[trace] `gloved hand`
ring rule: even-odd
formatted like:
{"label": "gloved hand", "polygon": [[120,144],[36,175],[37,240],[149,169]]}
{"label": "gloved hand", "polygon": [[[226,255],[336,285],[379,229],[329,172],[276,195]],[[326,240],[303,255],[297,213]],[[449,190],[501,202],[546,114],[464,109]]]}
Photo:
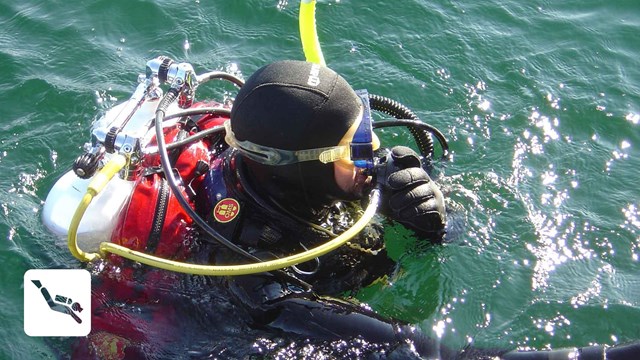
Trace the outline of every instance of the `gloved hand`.
{"label": "gloved hand", "polygon": [[442,193],[423,168],[418,154],[410,148],[403,146],[395,146],[382,161],[386,161],[377,173],[377,182],[382,185],[383,195],[383,212],[392,219],[397,221],[421,235],[428,237],[433,240],[439,240],[444,232],[446,215],[445,210],[444,198]]}

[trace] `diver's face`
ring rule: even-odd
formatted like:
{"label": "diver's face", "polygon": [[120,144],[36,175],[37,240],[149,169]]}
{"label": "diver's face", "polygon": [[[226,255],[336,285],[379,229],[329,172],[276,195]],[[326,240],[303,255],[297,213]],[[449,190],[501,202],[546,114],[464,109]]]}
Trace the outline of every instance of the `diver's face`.
{"label": "diver's face", "polygon": [[369,185],[372,179],[371,176],[367,176],[364,169],[355,167],[352,163],[350,166],[334,163],[334,175],[336,183],[340,189],[347,193],[354,195],[357,198],[361,197],[365,188]]}
{"label": "diver's face", "polygon": [[[356,167],[351,159],[340,159],[334,163],[334,176],[336,183],[340,189],[347,193],[354,195],[354,197],[359,198],[363,195],[363,190],[371,183],[372,178],[366,174],[366,169]],[[362,112],[361,110],[358,120],[354,122],[340,142],[339,145],[349,145],[353,138],[362,120]],[[378,150],[380,143],[379,138],[373,132],[373,148]]]}

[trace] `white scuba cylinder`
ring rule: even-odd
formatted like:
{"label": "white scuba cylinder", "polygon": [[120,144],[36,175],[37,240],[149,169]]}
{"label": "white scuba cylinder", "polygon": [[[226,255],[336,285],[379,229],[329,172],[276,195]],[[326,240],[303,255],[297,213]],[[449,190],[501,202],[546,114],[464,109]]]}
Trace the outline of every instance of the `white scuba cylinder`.
{"label": "white scuba cylinder", "polygon": [[[124,180],[115,175],[105,187],[93,200],[87,209],[79,224],[77,235],[78,246],[85,251],[98,253],[100,242],[110,242],[112,233],[117,225],[120,213],[128,203],[132,193],[135,182]],[[89,184],[93,178],[85,179],[78,178],[73,171],[69,171],[58,180],[49,193],[45,202],[42,215],[45,226],[54,234],[66,240],[73,215],[86,192]]]}
{"label": "white scuba cylinder", "polygon": [[[104,143],[108,132],[114,126],[120,130],[112,145],[116,151],[136,143],[143,148],[148,145],[155,133],[152,128],[156,110],[159,103],[159,96],[153,97],[146,96],[146,85],[141,82],[129,100],[115,106],[94,122],[92,126],[92,138],[95,146]],[[92,252],[97,252],[101,242],[110,242],[112,234],[118,224],[119,216],[131,198],[136,181],[123,179],[121,175],[115,175],[106,186],[92,201],[86,210],[78,226],[77,239],[78,245],[83,251]],[[78,177],[74,171],[69,171],[58,180],[50,191],[44,203],[42,216],[45,226],[55,235],[67,238],[72,219],[79,204],[86,193],[88,186],[95,176],[85,179]],[[179,110],[177,105],[172,105],[168,112]],[[108,153],[104,155],[103,164],[112,156]]]}
{"label": "white scuba cylinder", "polygon": [[[112,235],[118,224],[122,210],[128,205],[137,182],[136,177],[142,172],[136,167],[145,162],[143,158],[154,151],[149,145],[155,135],[154,126],[155,114],[163,94],[160,84],[165,83],[175,86],[182,85],[184,98],[191,101],[197,80],[190,64],[185,63],[175,64],[170,58],[159,57],[148,62],[145,75],[139,75],[138,85],[129,99],[113,107],[92,124],[91,143],[85,145],[86,153],[77,160],[73,170],[66,173],[56,182],[45,200],[42,216],[45,226],[53,233],[62,237],[68,237],[74,216],[91,182],[99,173],[100,164],[104,165],[114,154],[119,153],[131,160],[120,173],[115,175],[91,201],[85,210],[79,223],[76,238],[78,247],[85,252],[98,252],[101,242],[111,242]],[[167,116],[180,110],[179,103],[172,103],[166,110]],[[162,127],[173,127],[178,119],[163,122]],[[90,176],[87,180],[77,176],[77,172],[84,177]]]}

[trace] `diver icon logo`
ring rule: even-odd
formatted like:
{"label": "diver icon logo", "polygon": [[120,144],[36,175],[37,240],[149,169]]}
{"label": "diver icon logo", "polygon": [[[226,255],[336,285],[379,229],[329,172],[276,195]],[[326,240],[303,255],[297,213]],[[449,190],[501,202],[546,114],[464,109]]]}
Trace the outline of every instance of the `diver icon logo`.
{"label": "diver icon logo", "polygon": [[91,277],[88,271],[80,269],[33,269],[27,271],[24,276],[24,331],[28,336],[87,336],[91,329]]}

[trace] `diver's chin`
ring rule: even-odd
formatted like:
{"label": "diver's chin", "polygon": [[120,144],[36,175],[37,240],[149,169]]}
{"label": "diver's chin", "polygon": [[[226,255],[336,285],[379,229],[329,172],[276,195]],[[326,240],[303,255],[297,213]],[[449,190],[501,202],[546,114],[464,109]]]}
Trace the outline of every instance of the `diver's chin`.
{"label": "diver's chin", "polygon": [[336,167],[336,185],[340,190],[340,194],[336,199],[344,201],[356,201],[361,199],[371,188],[372,178],[366,169],[356,168],[357,167],[345,168],[340,168]]}
{"label": "diver's chin", "polygon": [[365,192],[371,189],[372,177],[367,175],[364,171],[358,171],[354,179],[354,184],[350,192],[354,195],[355,199],[353,200],[361,199]]}

